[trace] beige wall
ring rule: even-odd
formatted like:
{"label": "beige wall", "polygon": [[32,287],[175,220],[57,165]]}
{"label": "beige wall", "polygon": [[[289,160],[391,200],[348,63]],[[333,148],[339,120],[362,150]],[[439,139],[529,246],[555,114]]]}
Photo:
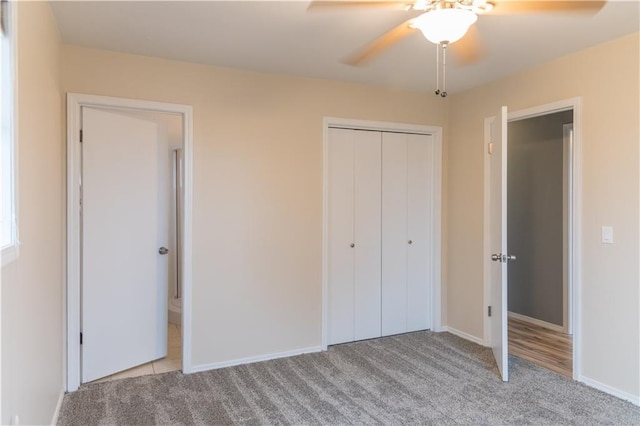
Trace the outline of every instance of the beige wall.
{"label": "beige wall", "polygon": [[63,108],[60,86],[60,37],[48,4],[37,2],[15,2],[18,6],[18,135],[18,178],[20,250],[18,259],[2,268],[2,366],[2,413],[1,424],[9,424],[11,417],[18,414],[21,424],[46,424],[50,422],[63,387],[63,296],[63,205],[65,198],[63,190],[63,174],[64,154],[62,138]]}
{"label": "beige wall", "polygon": [[322,116],[329,116],[445,126],[447,102],[430,96],[327,81],[263,74],[66,46],[63,55],[63,85],[64,91],[188,104],[194,107],[193,338],[193,367],[249,357],[320,346],[321,341],[322,165]]}
{"label": "beige wall", "polygon": [[[483,217],[483,119],[496,113],[499,105],[506,105],[513,111],[578,96],[583,98],[583,203],[582,226],[583,239],[582,334],[583,376],[636,397],[640,395],[639,260],[639,113],[639,35],[635,34],[570,55],[509,78],[463,93],[451,96],[449,147],[448,156],[448,253],[451,258],[466,260],[462,269],[457,262],[448,263],[448,325],[482,339],[483,297],[482,271]],[[613,225],[615,244],[607,245],[600,244],[600,229],[602,225]]]}

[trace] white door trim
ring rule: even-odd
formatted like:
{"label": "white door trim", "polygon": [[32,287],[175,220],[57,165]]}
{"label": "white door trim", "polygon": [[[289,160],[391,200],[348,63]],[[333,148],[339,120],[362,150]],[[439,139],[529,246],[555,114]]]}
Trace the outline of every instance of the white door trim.
{"label": "white door trim", "polygon": [[572,300],[573,302],[572,287],[572,272],[570,268],[571,261],[574,248],[569,238],[569,227],[571,223],[571,216],[573,209],[573,199],[571,198],[573,187],[573,177],[572,173],[574,149],[574,125],[571,123],[563,125],[563,202],[564,206],[563,209],[563,252],[568,261],[563,263],[563,324],[562,328],[564,333],[572,335],[573,331]]}
{"label": "white door trim", "polygon": [[182,330],[183,347],[182,360],[182,372],[187,373],[192,372],[191,348],[192,332],[191,322],[192,258],[192,189],[193,147],[192,106],[184,105],[91,95],[67,93],[67,244],[66,248],[67,284],[64,295],[66,315],[66,338],[64,342],[66,363],[66,391],[76,391],[80,384],[80,373],[81,363],[79,338],[80,334],[81,290],[80,269],[80,192],[81,154],[79,137],[82,123],[81,109],[86,106],[115,109],[178,114],[183,118],[184,191],[183,240],[184,245],[182,270],[183,288],[183,307]]}
{"label": "white door trim", "polygon": [[323,117],[323,207],[322,254],[322,350],[327,350],[328,346],[328,202],[328,136],[330,127],[360,130],[429,134],[434,136],[434,204],[432,208],[432,231],[433,239],[431,251],[433,265],[432,280],[433,284],[432,293],[432,331],[442,331],[441,308],[441,236],[442,148],[442,128],[434,126],[350,119],[331,117]]}
{"label": "white door trim", "polygon": [[[582,268],[582,166],[582,97],[577,97],[508,113],[508,121],[514,121],[573,109],[573,148],[571,170],[571,178],[573,185],[571,196],[571,203],[572,209],[569,222],[568,236],[571,256],[568,260],[570,305],[569,312],[569,328],[573,333],[573,380],[581,380],[582,374],[581,335],[581,320]],[[485,132],[484,143],[485,160],[484,205],[484,229],[486,237],[489,227],[488,200],[489,191],[488,172],[489,165],[487,147],[489,136]],[[485,306],[489,306],[490,283],[488,279],[488,270],[490,266],[490,253],[485,241],[483,262],[484,272],[483,270]],[[485,309],[484,324],[484,342],[491,342],[488,325],[489,321]],[[489,123],[491,119],[485,119],[485,126]]]}

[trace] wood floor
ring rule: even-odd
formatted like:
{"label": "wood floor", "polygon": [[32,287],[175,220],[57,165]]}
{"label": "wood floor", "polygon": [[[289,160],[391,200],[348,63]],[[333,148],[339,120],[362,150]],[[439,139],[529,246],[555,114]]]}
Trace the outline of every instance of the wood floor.
{"label": "wood floor", "polygon": [[508,323],[509,353],[543,367],[571,378],[572,374],[572,336],[513,318],[509,318]]}

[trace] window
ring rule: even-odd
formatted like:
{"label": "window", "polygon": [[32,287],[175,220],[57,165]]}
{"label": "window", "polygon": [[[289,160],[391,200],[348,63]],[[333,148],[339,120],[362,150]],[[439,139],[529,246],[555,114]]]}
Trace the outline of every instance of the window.
{"label": "window", "polygon": [[14,29],[12,24],[16,21],[12,18],[13,13],[11,5],[7,0],[0,0],[0,119],[1,171],[0,177],[1,195],[1,203],[0,234],[2,253],[2,265],[16,258],[18,245],[16,211],[15,174],[14,112],[14,90],[15,86],[14,73],[14,45],[15,39],[13,35]]}

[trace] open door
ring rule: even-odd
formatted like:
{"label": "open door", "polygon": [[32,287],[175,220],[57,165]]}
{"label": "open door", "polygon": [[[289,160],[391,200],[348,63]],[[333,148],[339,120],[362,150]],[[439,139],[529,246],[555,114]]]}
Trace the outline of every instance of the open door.
{"label": "open door", "polygon": [[490,317],[491,341],[491,347],[503,381],[508,381],[508,336],[507,313],[507,286],[508,280],[507,263],[512,257],[507,255],[507,106],[502,106],[491,125],[490,154],[490,230],[489,234],[492,265],[490,269],[491,295]]}
{"label": "open door", "polygon": [[83,137],[82,146],[82,381],[84,383],[164,357],[167,352],[167,255],[167,226],[163,212],[163,194],[168,193],[165,170],[168,163],[166,141],[159,137],[158,124],[151,120],[138,117],[120,111],[83,107],[82,112]]}

